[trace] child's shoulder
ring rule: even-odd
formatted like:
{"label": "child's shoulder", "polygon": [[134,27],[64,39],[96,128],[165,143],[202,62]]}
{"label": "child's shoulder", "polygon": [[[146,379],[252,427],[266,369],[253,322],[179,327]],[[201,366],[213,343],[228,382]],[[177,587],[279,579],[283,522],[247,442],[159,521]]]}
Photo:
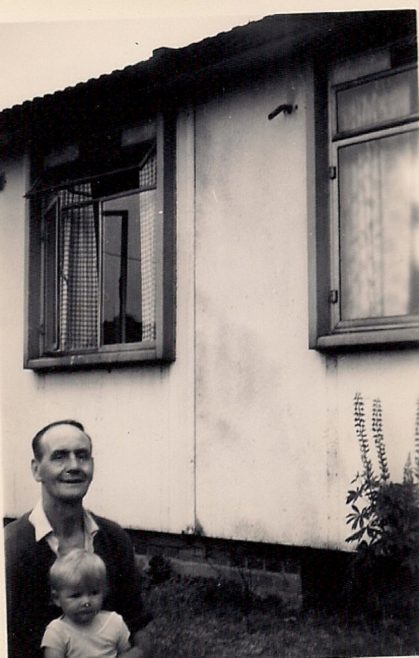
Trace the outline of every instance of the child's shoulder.
{"label": "child's shoulder", "polygon": [[64,622],[62,617],[51,620],[45,629],[42,640],[41,645],[42,647],[47,646],[51,646],[51,641],[54,647],[57,642],[62,643],[68,636],[69,630],[67,624]]}
{"label": "child's shoulder", "polygon": [[63,615],[59,616],[60,617],[55,618],[49,622],[46,628],[59,628],[62,626],[66,626]]}
{"label": "child's shoulder", "polygon": [[104,621],[110,619],[115,619],[120,617],[120,615],[114,611],[104,610],[100,610],[97,614],[97,618],[101,619]]}
{"label": "child's shoulder", "polygon": [[96,618],[103,628],[106,625],[110,624],[114,626],[119,625],[123,622],[123,617],[114,611],[102,610],[97,613]]}

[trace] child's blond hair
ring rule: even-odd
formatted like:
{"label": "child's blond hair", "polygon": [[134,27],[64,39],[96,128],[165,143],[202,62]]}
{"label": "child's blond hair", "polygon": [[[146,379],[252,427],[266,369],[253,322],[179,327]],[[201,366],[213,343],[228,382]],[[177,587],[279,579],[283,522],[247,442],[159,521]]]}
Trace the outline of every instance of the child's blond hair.
{"label": "child's blond hair", "polygon": [[51,588],[53,592],[58,592],[64,587],[85,586],[100,590],[106,593],[107,585],[107,580],[106,567],[102,559],[96,554],[83,549],[76,548],[63,555],[58,557],[50,568],[49,575]]}

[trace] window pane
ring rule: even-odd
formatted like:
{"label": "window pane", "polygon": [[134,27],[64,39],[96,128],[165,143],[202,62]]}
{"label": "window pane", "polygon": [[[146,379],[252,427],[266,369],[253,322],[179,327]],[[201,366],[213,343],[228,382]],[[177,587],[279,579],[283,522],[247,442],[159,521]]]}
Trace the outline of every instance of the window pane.
{"label": "window pane", "polygon": [[371,81],[346,89],[337,92],[337,113],[338,133],[367,127],[407,116],[418,111],[418,98],[417,75],[416,68]]}
{"label": "window pane", "polygon": [[394,316],[419,313],[419,285],[418,142],[417,132],[411,131],[340,148],[338,152],[339,175],[341,315],[343,320]]}
{"label": "window pane", "polygon": [[[104,213],[103,222],[103,254],[102,258],[103,314],[102,318],[103,322],[103,344],[118,343],[122,342],[123,321],[124,317],[122,313],[121,304],[121,290],[120,286],[123,285],[121,270],[121,257],[122,228],[124,217],[123,211],[111,213],[108,210],[109,214]],[[106,203],[103,207],[107,207]]]}
{"label": "window pane", "polygon": [[[142,310],[142,332],[143,340],[154,340],[156,336],[156,329],[155,304],[156,300],[155,291],[156,280],[155,275],[155,230],[156,190],[148,190],[140,194],[140,227],[141,237],[140,242],[141,248],[141,288]],[[155,152],[143,166],[139,173],[140,187],[156,186],[157,180],[157,160]]]}
{"label": "window pane", "polygon": [[143,330],[143,340],[154,340],[156,337],[155,298],[155,239],[154,235],[155,219],[156,192],[153,190],[140,194],[141,239],[141,287]]}
{"label": "window pane", "polygon": [[[101,345],[131,343],[155,339],[155,247],[154,243],[156,198],[156,154],[151,152],[140,168],[121,172],[87,182],[78,182],[61,189],[53,195],[45,193],[42,202],[45,242],[44,278],[45,350],[68,352],[97,349]],[[98,199],[98,193],[112,195],[111,199]],[[99,255],[101,259],[101,289],[99,289]],[[130,188],[144,191],[129,193]],[[98,329],[101,324],[101,336],[99,340]]]}
{"label": "window pane", "polygon": [[103,291],[103,344],[133,342],[155,339],[155,268],[154,251],[155,189],[103,202],[103,256],[102,269]]}
{"label": "window pane", "polygon": [[115,199],[103,203],[103,318],[103,344],[134,342],[142,341],[141,321],[141,276],[140,259],[139,194]]}
{"label": "window pane", "polygon": [[44,203],[45,209],[44,217],[45,237],[45,254],[44,275],[45,279],[44,292],[45,318],[45,346],[48,351],[52,351],[57,349],[57,302],[58,298],[57,291],[58,280],[57,255],[58,203],[55,195],[52,199],[46,198]]}

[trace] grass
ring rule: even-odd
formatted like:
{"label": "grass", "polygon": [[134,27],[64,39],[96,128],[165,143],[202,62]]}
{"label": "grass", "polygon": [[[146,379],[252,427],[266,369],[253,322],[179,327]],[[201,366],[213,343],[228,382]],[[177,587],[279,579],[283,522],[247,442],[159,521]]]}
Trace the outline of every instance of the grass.
{"label": "grass", "polygon": [[148,578],[144,583],[144,599],[154,614],[155,658],[251,658],[255,657],[272,658],[371,656],[404,656],[417,655],[419,644],[417,630],[400,621],[390,620],[372,625],[361,618],[349,620],[340,615],[321,614],[314,611],[299,613],[287,611],[278,599],[260,600],[238,584],[227,581],[173,576],[159,584]]}

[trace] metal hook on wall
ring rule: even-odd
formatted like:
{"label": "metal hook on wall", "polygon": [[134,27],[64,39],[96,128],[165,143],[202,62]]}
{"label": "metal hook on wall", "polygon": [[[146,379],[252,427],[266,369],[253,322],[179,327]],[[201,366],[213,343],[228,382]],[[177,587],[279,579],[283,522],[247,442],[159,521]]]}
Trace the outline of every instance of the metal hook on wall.
{"label": "metal hook on wall", "polygon": [[275,117],[282,112],[284,112],[284,114],[291,114],[293,111],[298,109],[298,105],[286,104],[281,104],[276,108],[268,115],[268,119],[271,120]]}

